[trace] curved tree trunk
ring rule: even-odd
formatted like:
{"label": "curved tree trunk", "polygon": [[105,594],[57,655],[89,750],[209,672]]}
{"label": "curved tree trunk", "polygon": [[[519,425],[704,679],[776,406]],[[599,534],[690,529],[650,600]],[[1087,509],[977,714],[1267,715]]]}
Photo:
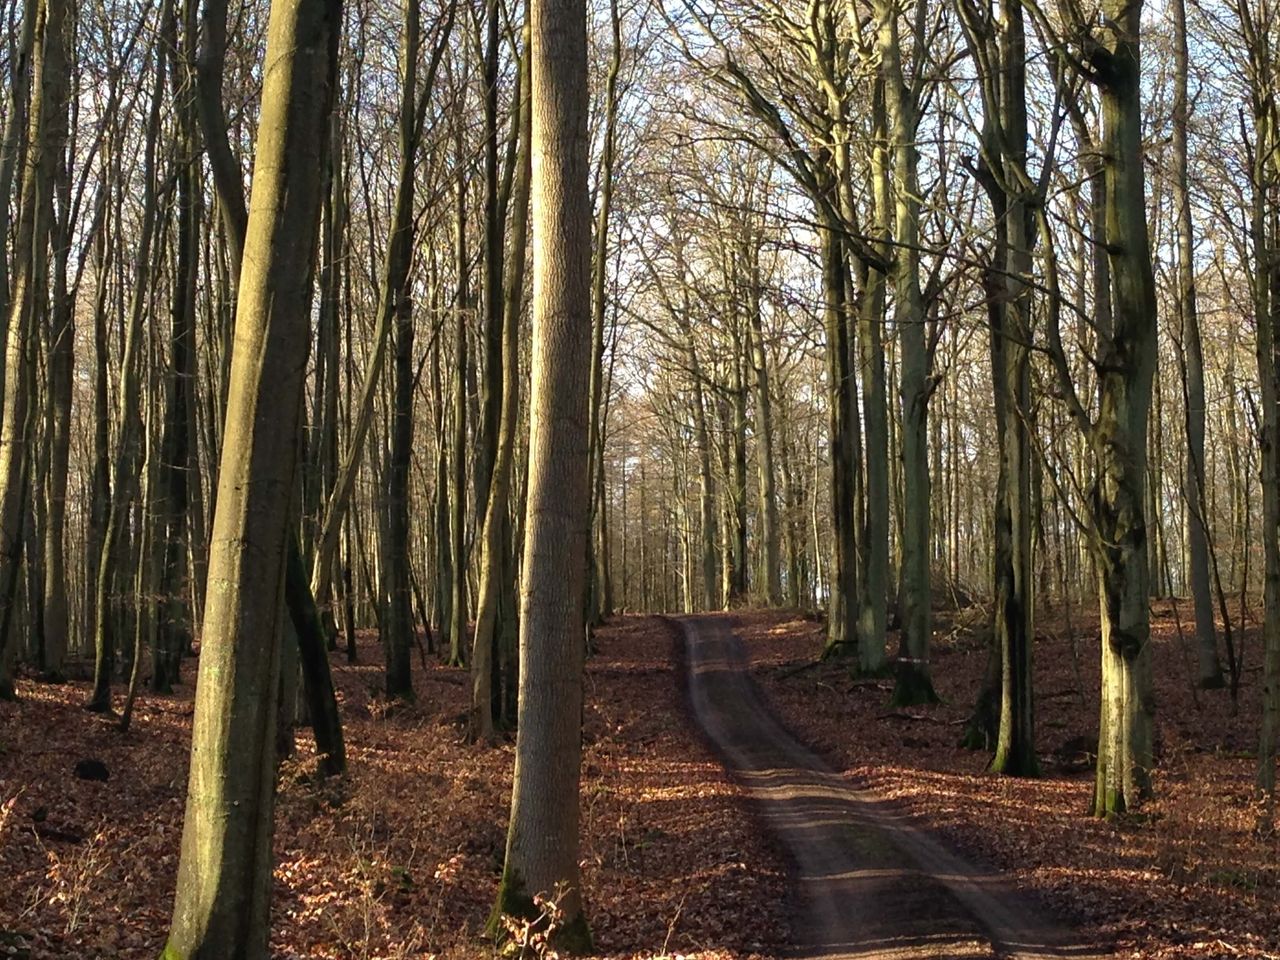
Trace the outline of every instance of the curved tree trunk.
{"label": "curved tree trunk", "polygon": [[330,111],[341,9],[339,0],[274,0],[270,17],[254,180],[237,308],[231,385],[210,556],[210,580],[219,587],[209,592],[192,736],[193,750],[173,920],[163,956],[168,960],[238,957],[265,960],[268,950],[275,770],[275,731],[286,564],[294,506],[299,423],[310,334],[310,294],[322,182],[324,136]]}

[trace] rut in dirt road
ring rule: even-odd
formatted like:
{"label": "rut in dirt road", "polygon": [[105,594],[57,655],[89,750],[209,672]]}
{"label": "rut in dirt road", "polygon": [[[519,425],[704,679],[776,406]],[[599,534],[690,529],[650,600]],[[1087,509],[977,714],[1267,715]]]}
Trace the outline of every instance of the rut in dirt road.
{"label": "rut in dirt road", "polygon": [[780,846],[793,862],[797,912],[793,924],[798,956],[874,960],[941,960],[978,957],[1099,959],[1110,952],[1049,919],[1005,877],[963,860],[888,804],[844,781],[779,725],[747,670],[744,651],[728,617],[707,616],[679,619],[686,643],[690,700],[696,718],[750,796]]}

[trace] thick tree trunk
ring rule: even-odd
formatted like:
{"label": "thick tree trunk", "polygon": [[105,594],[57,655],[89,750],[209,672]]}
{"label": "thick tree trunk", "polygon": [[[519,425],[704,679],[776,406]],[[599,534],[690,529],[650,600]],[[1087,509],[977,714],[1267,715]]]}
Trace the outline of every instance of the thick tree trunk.
{"label": "thick tree trunk", "polygon": [[1105,68],[1100,75],[1107,247],[1113,286],[1114,332],[1104,343],[1100,366],[1100,406],[1093,446],[1098,465],[1091,505],[1095,525],[1094,552],[1099,584],[1102,643],[1102,703],[1094,813],[1099,816],[1118,814],[1137,806],[1150,792],[1154,723],[1149,637],[1149,579],[1145,520],[1147,428],[1156,355],[1156,298],[1146,220],[1141,120],[1140,45],[1141,4],[1108,0]]}
{"label": "thick tree trunk", "polygon": [[981,746],[995,733],[994,772],[1030,777],[1039,772],[1035,749],[1032,676],[1033,604],[1030,346],[1033,340],[1031,290],[1027,280],[1031,273],[1032,221],[1028,208],[1033,187],[1026,170],[1025,40],[1022,8],[1018,0],[1004,0],[998,21],[986,8],[970,4],[960,8],[972,55],[988,69],[982,85],[984,119],[982,159],[974,173],[988,196],[996,223],[995,242],[983,276],[989,323],[995,425],[999,455],[993,523],[993,657],[997,670],[989,669],[965,738],[966,745]]}
{"label": "thick tree trunk", "polygon": [[586,11],[583,0],[532,0],[531,89],[533,174],[534,297],[529,476],[522,587],[519,722],[510,824],[497,912],[537,918],[536,896],[554,898],[563,915],[557,943],[564,950],[590,950],[590,937],[583,912],[578,861],[582,690],[584,561],[589,520],[588,418],[591,351],[590,300],[590,213],[588,190]]}
{"label": "thick tree trunk", "polygon": [[164,954],[166,960],[237,957],[264,960],[268,954],[275,762],[274,745],[286,563],[294,498],[297,441],[310,332],[310,292],[321,190],[322,144],[330,107],[342,6],[335,0],[274,0],[270,15],[253,189],[239,294],[226,431],[210,557],[210,581],[219,587],[209,592],[193,728],[193,751],[173,921]]}

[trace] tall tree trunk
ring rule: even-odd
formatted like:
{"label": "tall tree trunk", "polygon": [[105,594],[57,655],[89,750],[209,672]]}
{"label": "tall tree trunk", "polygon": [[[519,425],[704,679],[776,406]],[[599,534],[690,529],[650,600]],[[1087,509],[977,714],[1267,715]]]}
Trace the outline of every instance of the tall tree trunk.
{"label": "tall tree trunk", "polygon": [[166,960],[237,957],[264,960],[268,954],[275,765],[274,742],[286,562],[294,500],[297,443],[310,331],[310,293],[322,183],[323,143],[333,90],[341,4],[335,0],[274,0],[270,14],[255,175],[237,308],[231,386],[210,557],[210,579],[221,587],[209,593],[192,736],[193,751],[173,919],[164,954]]}
{"label": "tall tree trunk", "polygon": [[[394,400],[391,414],[390,445],[386,484],[386,535],[382,545],[382,639],[385,661],[385,687],[388,697],[413,698],[411,659],[415,633],[409,567],[409,474],[412,456],[414,397],[413,342],[413,303],[409,282],[414,238],[413,217],[417,141],[417,67],[420,45],[420,10],[417,0],[402,0],[403,14],[401,42],[400,168],[382,290],[382,308],[393,321],[390,332],[394,347]],[[333,583],[325,569],[325,582]]]}
{"label": "tall tree trunk", "polygon": [[[42,672],[48,679],[61,679],[64,660],[70,641],[70,616],[66,562],[66,508],[70,458],[75,327],[75,291],[68,277],[73,228],[71,163],[60,143],[56,145],[53,157],[57,208],[51,223],[53,272],[47,369],[47,430],[46,445],[49,464],[45,526],[43,530],[44,542],[44,589],[42,618]],[[67,17],[60,20],[60,34],[47,40],[61,45],[64,64],[69,59],[71,26]],[[106,198],[100,198],[81,253],[82,259],[101,224]]]}
{"label": "tall tree trunk", "polygon": [[[120,570],[128,567],[120,562],[121,541],[138,486],[140,469],[142,365],[140,354],[149,312],[156,255],[153,248],[159,210],[157,153],[168,62],[157,39],[157,51],[144,146],[142,215],[135,264],[134,278],[121,365],[118,411],[119,439],[113,474],[111,503],[108,511],[95,587],[96,622],[94,688],[84,708],[96,712],[111,712],[111,684],[114,667],[114,654],[109,615],[113,581]],[[164,0],[160,15],[163,24],[172,16],[172,0]]]}
{"label": "tall tree trunk", "polygon": [[[411,257],[396,240],[411,249],[412,219],[412,162],[402,159],[393,218],[382,276],[376,327],[372,342],[372,352],[366,364],[364,383],[349,432],[347,448],[324,513],[324,521],[315,547],[311,577],[311,588],[317,606],[323,611],[329,609],[332,593],[332,576],[342,525],[359,472],[367,437],[375,412],[374,400],[380,388],[391,326],[397,317],[397,306],[403,281],[396,283],[400,260]],[[421,134],[425,111],[439,66],[452,32],[457,6],[451,2],[444,14],[424,79],[423,90],[418,93],[412,125],[415,143]]]}
{"label": "tall tree trunk", "polygon": [[[197,253],[200,233],[198,202],[198,166],[195,107],[175,42],[170,54],[174,95],[178,101],[177,148],[178,175],[177,250],[171,308],[171,363],[165,403],[159,484],[164,520],[159,532],[163,538],[160,595],[162,611],[153,658],[152,689],[167,692],[178,679],[181,654],[191,645],[182,593],[188,557],[201,555],[204,545],[187,546],[190,536],[192,463],[191,400],[196,381],[195,317],[197,289]],[[188,0],[184,5],[185,36],[189,41],[194,35],[195,2]],[[170,37],[177,40],[177,23],[166,28]]]}
{"label": "tall tree trunk", "polygon": [[454,365],[452,391],[451,447],[449,485],[450,491],[449,538],[453,578],[450,604],[449,653],[447,662],[452,666],[464,666],[468,624],[467,583],[468,562],[465,525],[466,507],[467,414],[468,348],[467,315],[470,309],[467,233],[467,177],[462,128],[460,119],[455,135],[456,192],[455,199],[455,249],[456,289],[454,307]]}
{"label": "tall tree trunk", "polygon": [[524,289],[531,170],[530,117],[528,98],[530,58],[526,26],[525,49],[518,82],[516,135],[519,143],[512,196],[511,253],[503,306],[502,406],[495,467],[482,527],[480,588],[472,655],[472,730],[478,739],[487,740],[493,738],[495,721],[502,717],[502,697],[494,695],[494,673],[501,677],[502,657],[499,630],[503,615],[502,595],[509,564],[509,515],[511,507],[511,481],[519,421],[519,331]]}
{"label": "tall tree trunk", "polygon": [[902,705],[937,702],[930,675],[929,650],[931,635],[930,545],[930,484],[928,450],[929,359],[925,339],[925,314],[920,279],[918,148],[916,144],[917,103],[904,78],[897,0],[875,0],[877,46],[884,86],[890,148],[893,155],[896,250],[893,265],[895,326],[901,347],[900,401],[903,486],[902,592],[901,599],[902,630],[893,702]]}
{"label": "tall tree trunk", "polygon": [[1150,792],[1153,757],[1154,711],[1151,673],[1145,504],[1147,429],[1156,356],[1156,298],[1146,218],[1142,138],[1140,51],[1141,3],[1107,0],[1103,11],[1106,18],[1104,67],[1097,76],[1101,92],[1107,250],[1113,290],[1114,331],[1102,345],[1100,369],[1100,409],[1092,445],[1099,469],[1091,491],[1094,525],[1094,557],[1099,581],[1102,645],[1102,702],[1094,811],[1097,816],[1115,815],[1137,806]]}
{"label": "tall tree trunk", "polygon": [[761,574],[759,583],[762,599],[771,607],[781,601],[780,568],[781,564],[780,531],[776,490],[772,403],[762,320],[762,295],[758,245],[754,239],[748,252],[749,263],[748,311],[750,326],[750,345],[755,391],[755,434],[757,442],[757,464],[759,488]]}
{"label": "tall tree trunk", "polygon": [[584,562],[589,520],[588,426],[591,350],[590,299],[590,210],[587,186],[587,123],[588,103],[586,15],[584,0],[532,0],[531,85],[533,180],[534,291],[529,476],[522,587],[519,721],[511,812],[503,874],[496,910],[535,919],[541,912],[532,899],[540,894],[555,898],[564,918],[556,938],[561,949],[587,952],[591,941],[583,912],[578,861],[582,699]]}
{"label": "tall tree trunk", "polygon": [[[10,54],[9,71],[9,83],[4,111],[5,123],[0,146],[0,196],[7,199],[13,195],[13,186],[20,160],[24,153],[23,135],[29,133],[27,108],[31,81],[30,69],[35,46],[36,28],[40,15],[40,0],[23,0],[20,31]],[[11,299],[11,280],[8,257],[0,256],[0,335],[5,336],[10,320]],[[10,203],[0,204],[0,237],[9,237],[11,226]],[[0,365],[0,394],[2,394],[5,370]]]}
{"label": "tall tree trunk", "polygon": [[[1280,306],[1276,301],[1280,264],[1275,251],[1275,219],[1271,207],[1274,184],[1274,154],[1280,135],[1273,112],[1269,79],[1269,45],[1261,46],[1256,41],[1249,46],[1258,52],[1254,65],[1253,117],[1258,139],[1253,153],[1251,221],[1251,242],[1253,257],[1253,300],[1256,328],[1256,350],[1261,412],[1260,437],[1263,554],[1264,668],[1258,774],[1259,788],[1270,797],[1276,792],[1277,747],[1280,742],[1280,344],[1277,337]],[[1247,571],[1242,580],[1242,596],[1247,587]]]}
{"label": "tall tree trunk", "polygon": [[591,505],[591,530],[588,547],[587,625],[596,626],[611,613],[604,598],[608,569],[603,505],[597,491],[603,481],[604,458],[603,387],[605,370],[603,364],[607,308],[606,289],[610,245],[609,228],[613,202],[619,101],[618,82],[624,49],[618,0],[609,0],[611,50],[605,79],[604,102],[604,136],[599,171],[592,271],[592,362],[590,367],[589,410],[589,449]]}
{"label": "tall tree trunk", "polygon": [[[862,542],[863,572],[856,625],[860,671],[871,676],[884,672],[889,578],[889,470],[887,397],[883,335],[887,278],[882,271],[868,265],[863,286],[863,298],[858,321],[865,446],[866,493],[867,503]],[[874,210],[874,229],[878,239],[877,252],[888,261],[887,239],[890,212],[887,131],[882,80],[877,79],[873,92],[873,140],[871,170]]]}
{"label": "tall tree trunk", "polygon": [[826,341],[827,393],[831,482],[832,560],[829,584],[827,652],[843,654],[856,637],[857,595],[854,554],[856,547],[852,474],[853,468],[852,438],[849,424],[853,411],[850,382],[848,333],[845,304],[845,261],[838,225],[831,214],[823,214],[820,232],[822,251],[823,312]]}
{"label": "tall tree trunk", "polygon": [[67,137],[67,70],[64,34],[68,10],[64,0],[40,0],[30,11],[35,18],[32,40],[32,77],[26,146],[17,229],[13,240],[14,261],[6,341],[3,412],[0,416],[0,699],[13,697],[10,659],[17,642],[13,635],[16,616],[15,606],[25,534],[24,502],[27,496],[27,477],[34,377],[34,325],[39,303],[47,296],[45,268],[53,209],[52,198],[56,167]]}
{"label": "tall tree trunk", "polygon": [[1173,0],[1174,38],[1174,86],[1172,160],[1171,176],[1177,240],[1177,277],[1184,384],[1186,448],[1184,495],[1188,513],[1187,548],[1195,615],[1200,687],[1220,688],[1225,682],[1218,654],[1209,565],[1209,534],[1205,482],[1205,372],[1196,296],[1194,238],[1188,170],[1188,126],[1189,122],[1187,21],[1185,0]]}

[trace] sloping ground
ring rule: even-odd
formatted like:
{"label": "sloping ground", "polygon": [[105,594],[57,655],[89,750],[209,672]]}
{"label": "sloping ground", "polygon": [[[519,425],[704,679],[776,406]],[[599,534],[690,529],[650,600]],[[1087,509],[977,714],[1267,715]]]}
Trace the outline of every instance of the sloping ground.
{"label": "sloping ground", "polygon": [[1098,958],[1111,953],[1087,936],[1069,930],[997,872],[970,864],[937,841],[930,831],[907,820],[895,806],[835,775],[818,757],[781,727],[749,674],[742,646],[728,617],[703,615],[680,620],[688,645],[690,702],[701,726],[716,745],[794,864],[793,882],[799,892],[796,925],[801,956],[851,960],[935,960],[1002,956],[1019,960],[1058,958]]}
{"label": "sloping ground", "polygon": [[[985,665],[981,611],[940,622],[933,657],[934,681],[945,704],[934,709],[888,710],[889,681],[854,681],[839,662],[812,664],[822,644],[822,625],[792,613],[743,613],[738,620],[755,676],[785,726],[848,780],[869,786],[924,822],[973,859],[1000,868],[1082,928],[1115,943],[1120,958],[1280,958],[1280,840],[1275,831],[1259,832],[1262,810],[1253,793],[1258,705],[1258,639],[1247,636],[1245,677],[1236,714],[1225,691],[1192,692],[1194,656],[1166,604],[1153,624],[1160,752],[1155,801],[1138,815],[1111,824],[1085,816],[1092,789],[1090,755],[1096,738],[1098,669],[1095,629],[1075,611],[1076,644],[1048,610],[1036,648],[1038,738],[1045,777],[1030,782],[985,774],[988,755],[956,749]],[[1180,611],[1186,629],[1186,603]]]}
{"label": "sloping ground", "polygon": [[[484,956],[489,952],[477,935],[487,917],[500,865],[513,757],[511,745],[485,750],[465,743],[459,723],[467,701],[464,674],[435,665],[416,671],[417,705],[390,708],[376,697],[381,681],[376,638],[362,638],[360,665],[350,666],[337,654],[333,662],[346,723],[351,772],[342,782],[315,788],[302,775],[310,765],[306,731],[299,731],[300,757],[286,763],[277,814],[273,952],[279,958],[399,958]],[[693,734],[683,714],[672,630],[655,619],[622,619],[599,633],[600,653],[589,663],[583,788],[584,886],[601,956],[652,956],[663,952],[711,958],[777,953],[786,932],[782,919],[785,875],[740,801],[739,792]],[[167,929],[180,835],[191,716],[190,685],[172,697],[143,696],[128,735],[80,709],[87,685],[47,686],[24,680],[19,685],[22,703],[0,705],[0,955],[115,960],[155,960]],[[85,757],[102,760],[111,776],[106,783],[76,778],[72,768]]]}

